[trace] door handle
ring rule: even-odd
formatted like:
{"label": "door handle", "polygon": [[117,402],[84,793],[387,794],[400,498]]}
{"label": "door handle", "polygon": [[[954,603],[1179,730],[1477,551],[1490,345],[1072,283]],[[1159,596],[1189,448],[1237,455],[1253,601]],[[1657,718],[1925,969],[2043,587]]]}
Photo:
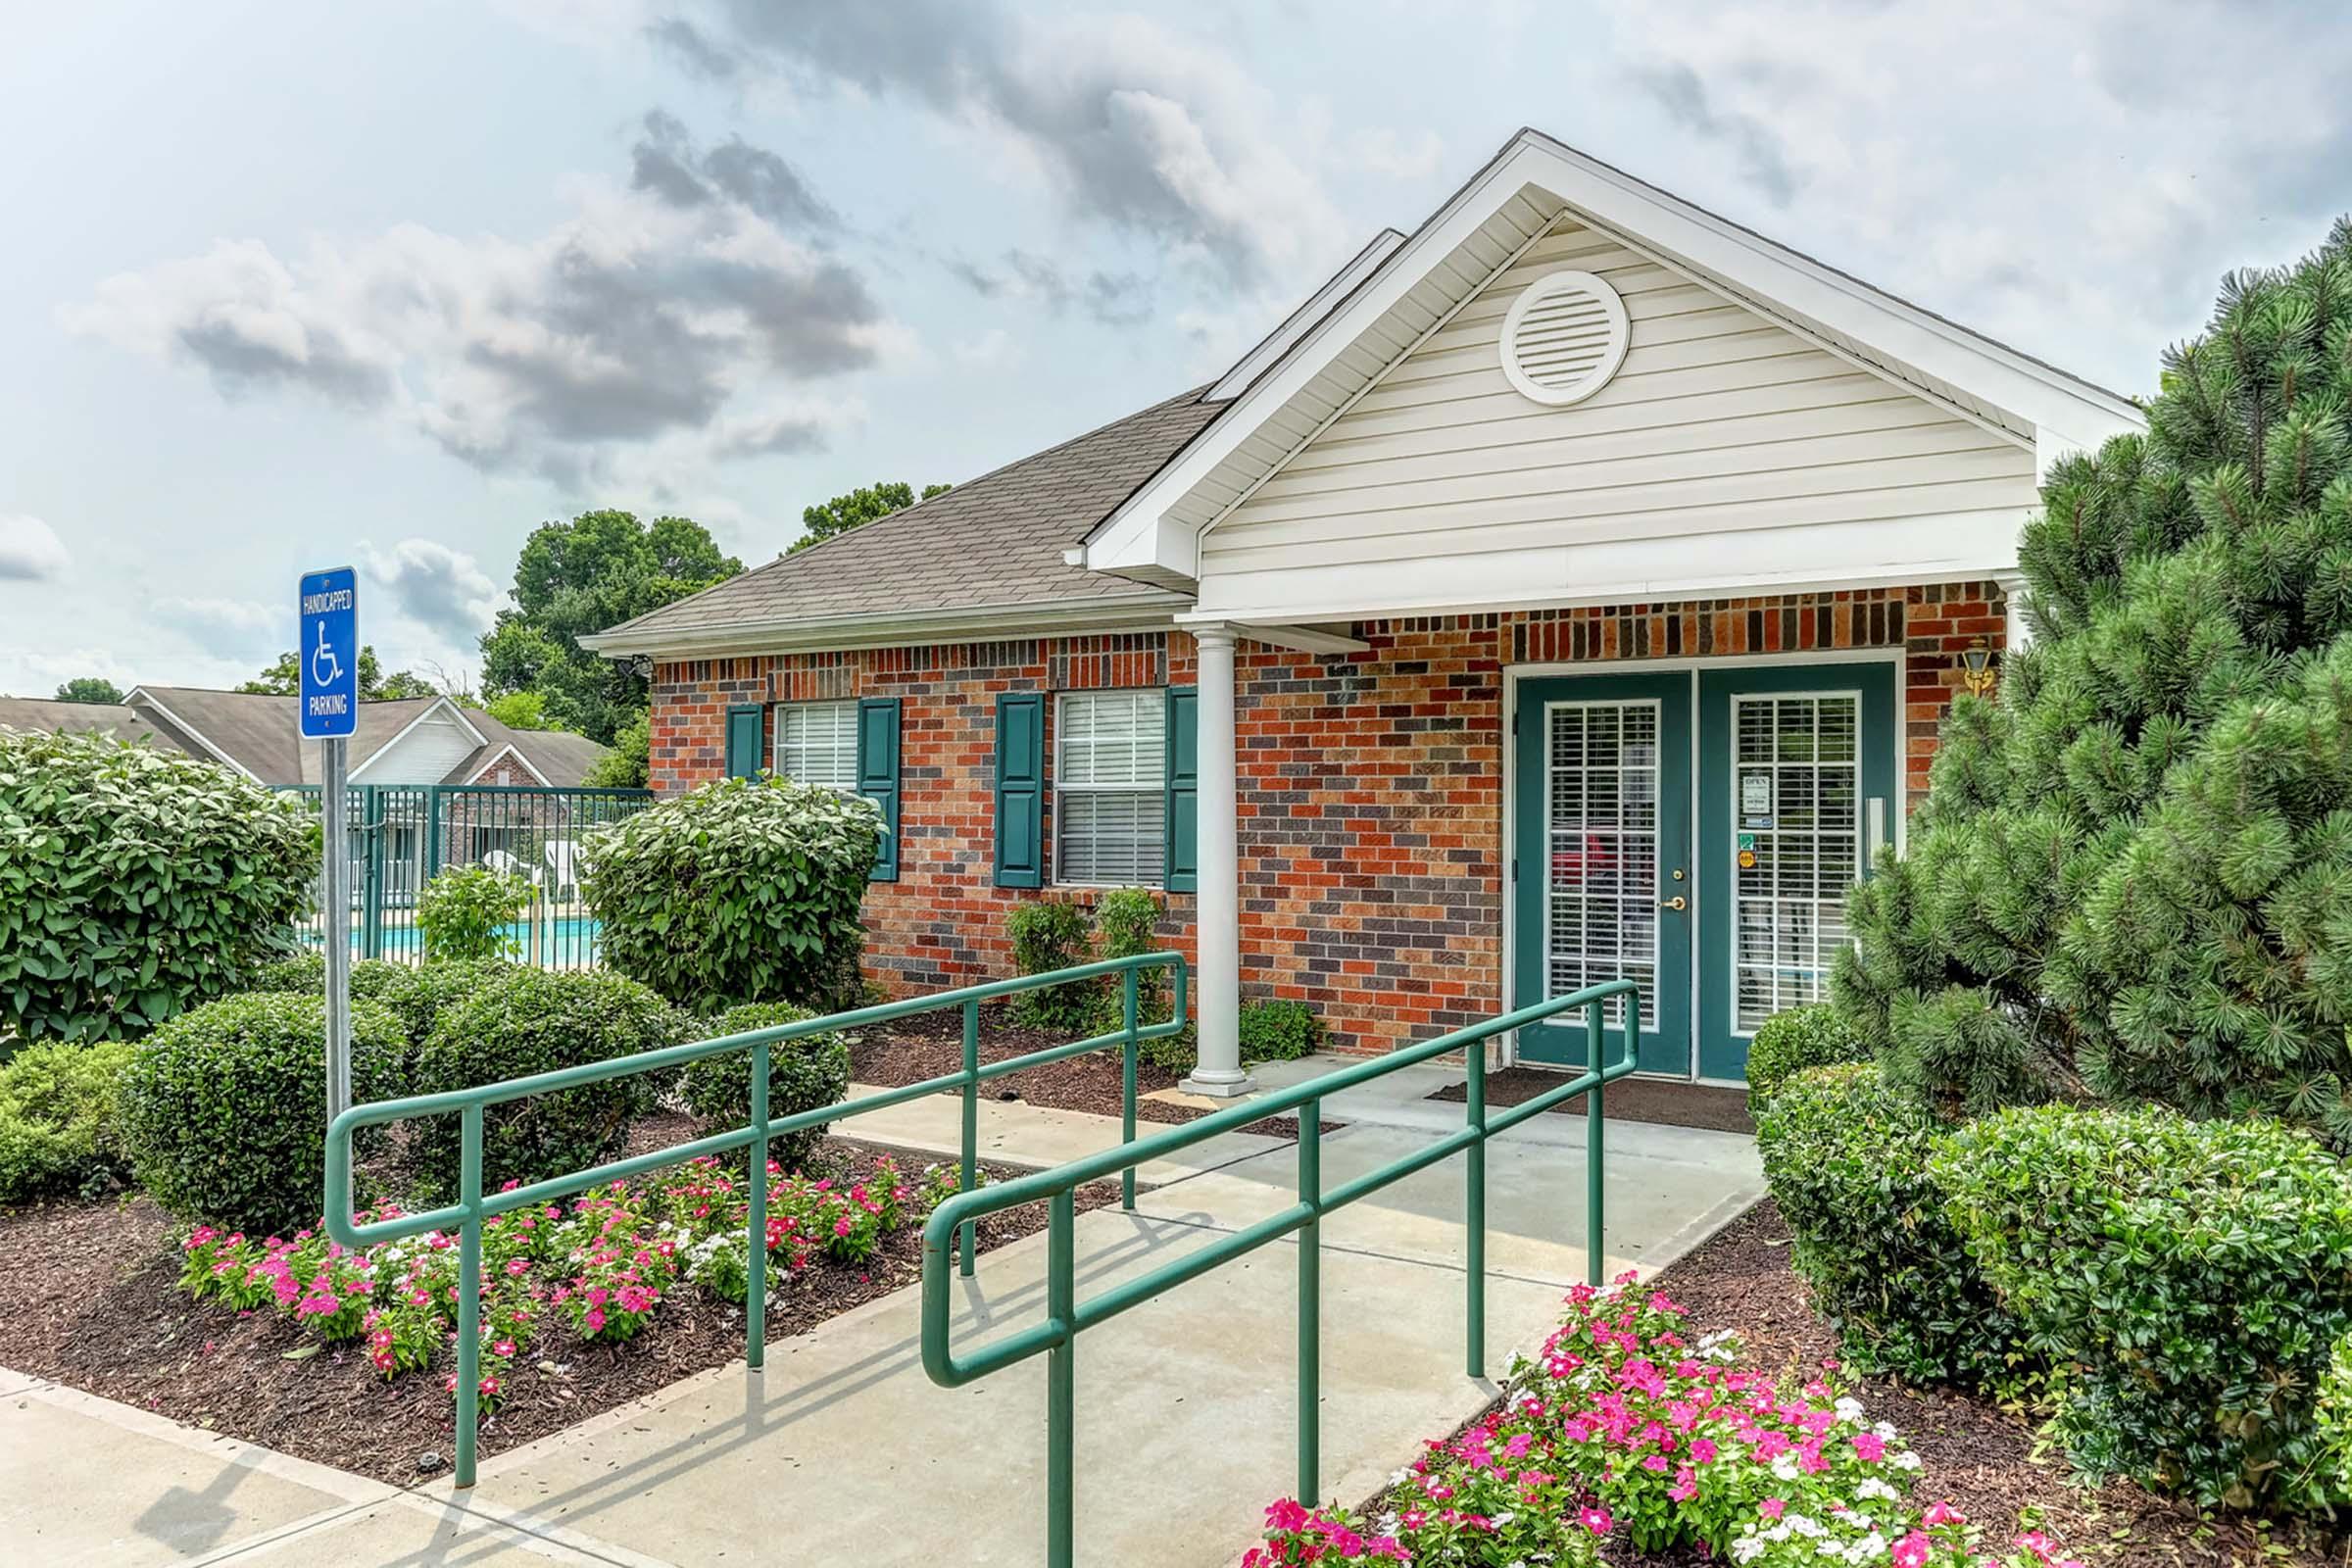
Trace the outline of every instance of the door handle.
{"label": "door handle", "polygon": [[1679,895],[1671,899],[1659,901],[1659,907],[1680,911],[1687,908],[1687,899]]}

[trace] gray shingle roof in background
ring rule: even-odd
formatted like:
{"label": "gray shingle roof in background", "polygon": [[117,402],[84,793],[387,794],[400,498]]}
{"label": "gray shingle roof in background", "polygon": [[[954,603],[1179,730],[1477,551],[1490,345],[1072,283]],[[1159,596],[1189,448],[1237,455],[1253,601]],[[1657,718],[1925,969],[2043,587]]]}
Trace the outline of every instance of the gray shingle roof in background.
{"label": "gray shingle roof in background", "polygon": [[176,734],[154,722],[136,709],[113,705],[72,703],[48,700],[0,697],[0,726],[29,733],[105,733],[123,741],[146,741],[167,752],[190,750]]}
{"label": "gray shingle roof in background", "polygon": [[1226,406],[1201,401],[1200,387],[955,487],[943,495],[748,572],[610,630],[628,633],[690,631],[807,618],[1164,597],[1163,590],[1064,564],[1063,554],[1175,455]]}

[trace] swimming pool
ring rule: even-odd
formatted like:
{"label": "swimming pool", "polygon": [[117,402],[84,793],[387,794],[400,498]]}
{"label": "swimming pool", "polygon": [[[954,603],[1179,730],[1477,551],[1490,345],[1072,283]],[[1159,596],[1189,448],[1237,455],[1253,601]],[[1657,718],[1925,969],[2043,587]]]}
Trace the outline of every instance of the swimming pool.
{"label": "swimming pool", "polygon": [[[514,954],[525,960],[558,967],[595,962],[600,945],[601,922],[593,917],[558,917],[539,922],[540,944],[535,959],[530,953],[530,924],[516,921],[499,928]],[[386,924],[379,932],[379,951],[386,957],[411,957],[421,952],[421,933],[414,924]],[[365,956],[365,932],[355,918],[350,940],[354,956]],[[302,937],[307,946],[318,947],[324,943],[321,933],[307,930]]]}

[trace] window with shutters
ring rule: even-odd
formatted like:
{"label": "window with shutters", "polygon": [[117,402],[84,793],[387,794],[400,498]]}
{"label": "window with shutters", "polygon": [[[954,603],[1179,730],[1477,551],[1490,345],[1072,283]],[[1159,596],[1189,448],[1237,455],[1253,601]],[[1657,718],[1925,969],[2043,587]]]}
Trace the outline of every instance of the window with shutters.
{"label": "window with shutters", "polygon": [[1101,886],[1158,886],[1163,881],[1166,699],[1161,689],[1066,693],[1058,701],[1054,741],[1055,880],[1065,884]]}
{"label": "window with shutters", "polygon": [[848,792],[858,787],[858,705],[854,701],[786,705],[775,709],[774,773],[806,785],[818,785]]}

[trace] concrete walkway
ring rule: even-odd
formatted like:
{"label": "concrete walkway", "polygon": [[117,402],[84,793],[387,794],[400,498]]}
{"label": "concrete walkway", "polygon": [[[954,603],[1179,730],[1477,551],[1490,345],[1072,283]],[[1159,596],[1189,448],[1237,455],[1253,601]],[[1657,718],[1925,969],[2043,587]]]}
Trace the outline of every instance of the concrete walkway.
{"label": "concrete walkway", "polygon": [[[908,1289],[772,1347],[764,1375],[722,1367],[484,1463],[474,1494],[455,1501],[446,1486],[406,1494],[0,1372],[0,1540],[31,1544],[41,1562],[433,1564],[563,1561],[633,1565],[801,1562],[1035,1564],[1043,1553],[1044,1359],[955,1392],[930,1386],[917,1363],[915,1293]],[[1222,1568],[1252,1541],[1259,1507],[1292,1488],[1296,1245],[1285,1242],[1224,1266],[1086,1334],[1078,1347],[1080,1562]],[[1324,1223],[1323,1494],[1354,1499],[1493,1393],[1462,1372],[1461,1160],[1424,1170]],[[1540,1117],[1490,1150],[1490,1375],[1547,1331],[1561,1291],[1584,1275],[1582,1117]],[[1138,1211],[1083,1214],[1076,1229],[1082,1299],[1291,1202],[1297,1187],[1295,1145],[1227,1134],[1152,1170]],[[1762,1192],[1751,1144],[1734,1135],[1612,1122],[1609,1131],[1608,1266],[1653,1270],[1693,1246]],[[1322,1162],[1327,1187],[1425,1144],[1436,1128],[1459,1126],[1459,1107],[1420,1102],[1446,1075],[1437,1068],[1427,1088],[1332,1102]],[[1036,1320],[1043,1310],[1043,1235],[986,1254],[959,1301],[955,1338],[962,1349]],[[1046,1164],[1116,1143],[1116,1119],[986,1102],[982,1140],[991,1158]],[[957,1102],[943,1096],[842,1129],[916,1150],[953,1152]]]}

